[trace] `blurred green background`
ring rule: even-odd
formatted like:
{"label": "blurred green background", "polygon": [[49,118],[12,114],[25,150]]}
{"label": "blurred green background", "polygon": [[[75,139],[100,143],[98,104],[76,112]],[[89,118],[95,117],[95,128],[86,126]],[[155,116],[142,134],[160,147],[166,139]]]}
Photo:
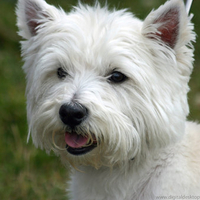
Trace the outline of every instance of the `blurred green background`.
{"label": "blurred green background", "polygon": [[[21,67],[23,63],[20,57],[20,53],[19,38],[17,34],[15,10],[16,0],[0,0],[0,138],[0,200],[34,200],[38,199],[47,200],[66,200],[65,188],[67,187],[68,174],[66,169],[62,166],[58,158],[53,155],[48,156],[42,151],[34,147],[31,141],[28,143],[26,142],[27,132],[27,128],[24,90],[25,92],[25,79]],[[194,70],[190,84],[191,90],[189,94],[189,100],[191,112],[188,118],[191,120],[200,120],[200,43],[197,36],[195,56]],[[121,1],[115,0],[108,0],[108,4],[112,7],[121,8],[128,8],[136,14],[136,16],[142,19],[154,8],[165,2],[164,0],[125,0]],[[200,15],[199,11],[200,5],[200,1],[194,1],[192,8],[194,15],[193,21],[195,24],[196,35],[200,35]],[[77,1],[69,0],[48,0],[47,2],[57,6],[59,5],[68,11],[71,7],[71,5],[75,5]],[[94,0],[86,0],[82,2],[91,4]]]}

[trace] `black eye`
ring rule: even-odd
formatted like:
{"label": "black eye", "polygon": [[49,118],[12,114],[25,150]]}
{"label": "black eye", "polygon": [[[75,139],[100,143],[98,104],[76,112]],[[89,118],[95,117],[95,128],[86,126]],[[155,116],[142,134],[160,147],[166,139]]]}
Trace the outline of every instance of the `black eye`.
{"label": "black eye", "polygon": [[114,71],[109,78],[109,82],[110,81],[114,83],[119,83],[124,82],[127,78],[125,75],[120,72],[116,71]]}
{"label": "black eye", "polygon": [[58,78],[62,79],[66,77],[68,75],[67,72],[65,72],[62,68],[58,68],[57,71]]}

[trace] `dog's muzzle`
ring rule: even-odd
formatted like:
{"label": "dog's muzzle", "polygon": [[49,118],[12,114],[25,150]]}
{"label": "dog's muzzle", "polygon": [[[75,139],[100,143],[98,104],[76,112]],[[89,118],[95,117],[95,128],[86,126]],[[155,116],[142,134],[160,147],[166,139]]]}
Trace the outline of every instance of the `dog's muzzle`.
{"label": "dog's muzzle", "polygon": [[65,136],[66,148],[69,153],[75,155],[82,155],[87,153],[94,149],[97,145],[97,142],[95,137],[96,136],[83,133],[78,133],[74,131],[76,127],[82,123],[88,116],[88,109],[84,106],[78,103],[73,103],[69,104],[63,104],[60,108],[59,112],[60,118],[65,125],[70,128],[71,132],[67,131],[65,134]]}

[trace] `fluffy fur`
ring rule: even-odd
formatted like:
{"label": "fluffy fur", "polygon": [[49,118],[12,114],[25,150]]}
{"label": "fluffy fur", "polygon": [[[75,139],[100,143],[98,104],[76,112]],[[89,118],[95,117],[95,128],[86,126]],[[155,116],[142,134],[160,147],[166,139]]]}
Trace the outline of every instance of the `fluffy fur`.
{"label": "fluffy fur", "polygon": [[[27,79],[27,112],[29,128],[29,132],[36,147],[40,147],[48,152],[52,150],[61,157],[62,162],[66,165],[69,163],[77,169],[72,171],[70,191],[71,199],[76,200],[152,200],[157,199],[162,195],[168,199],[173,196],[178,199],[184,199],[184,195],[200,195],[200,126],[195,123],[185,121],[189,111],[187,99],[187,94],[189,90],[188,83],[193,66],[193,48],[192,43],[195,39],[193,27],[182,0],[170,0],[156,10],[151,12],[144,21],[139,20],[132,14],[124,10],[108,10],[107,6],[101,7],[98,2],[92,7],[80,4],[68,13],[49,5],[43,0],[18,0],[17,11],[19,34],[24,39],[21,43],[24,62],[23,68]],[[72,129],[60,120],[59,109],[64,104],[70,104],[75,102],[86,107],[89,113],[86,119],[79,125]],[[87,137],[91,140],[89,146],[95,141],[97,145],[93,150],[83,155],[76,156],[69,153],[66,148],[66,132],[76,133],[77,137]],[[127,79],[120,83],[111,81],[114,72],[121,72]],[[58,78],[58,72],[60,68],[65,72],[64,78]]]}

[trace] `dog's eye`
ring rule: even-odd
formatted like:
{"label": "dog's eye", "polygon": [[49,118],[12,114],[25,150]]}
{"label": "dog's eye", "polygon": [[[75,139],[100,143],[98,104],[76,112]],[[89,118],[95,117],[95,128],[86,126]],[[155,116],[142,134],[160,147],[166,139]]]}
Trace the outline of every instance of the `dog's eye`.
{"label": "dog's eye", "polygon": [[109,78],[109,81],[115,83],[119,83],[124,82],[127,78],[125,75],[120,72],[116,71],[114,71]]}
{"label": "dog's eye", "polygon": [[57,72],[58,78],[62,79],[66,77],[68,75],[67,72],[65,72],[61,67],[57,69]]}

